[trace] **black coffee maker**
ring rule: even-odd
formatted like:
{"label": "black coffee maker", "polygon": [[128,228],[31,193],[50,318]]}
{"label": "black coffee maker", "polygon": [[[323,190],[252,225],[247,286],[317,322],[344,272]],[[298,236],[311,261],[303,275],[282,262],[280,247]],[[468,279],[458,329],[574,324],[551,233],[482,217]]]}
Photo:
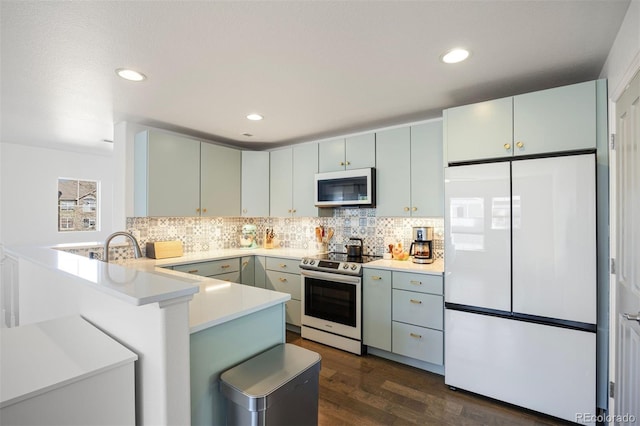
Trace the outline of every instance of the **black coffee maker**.
{"label": "black coffee maker", "polygon": [[423,264],[428,264],[433,263],[434,259],[433,254],[433,227],[413,227],[413,241],[410,248],[409,253],[412,257],[414,263]]}

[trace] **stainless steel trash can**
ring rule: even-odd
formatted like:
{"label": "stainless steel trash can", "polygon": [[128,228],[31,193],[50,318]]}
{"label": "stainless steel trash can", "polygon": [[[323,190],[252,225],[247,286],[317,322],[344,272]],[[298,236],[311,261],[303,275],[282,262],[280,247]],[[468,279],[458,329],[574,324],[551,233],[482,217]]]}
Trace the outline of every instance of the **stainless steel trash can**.
{"label": "stainless steel trash can", "polygon": [[280,344],[224,372],[221,376],[222,391],[227,399],[227,425],[270,425],[274,426],[287,425],[318,425],[318,395],[321,358],[319,354],[291,344]]}

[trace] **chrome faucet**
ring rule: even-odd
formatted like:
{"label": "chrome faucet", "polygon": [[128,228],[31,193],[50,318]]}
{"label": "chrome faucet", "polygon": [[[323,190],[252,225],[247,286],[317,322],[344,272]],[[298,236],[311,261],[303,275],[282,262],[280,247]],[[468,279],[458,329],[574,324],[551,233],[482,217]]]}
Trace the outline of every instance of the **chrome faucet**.
{"label": "chrome faucet", "polygon": [[120,231],[112,234],[108,236],[105,242],[104,247],[104,254],[103,259],[105,262],[109,262],[109,246],[112,239],[116,237],[121,236],[128,238],[131,242],[132,248],[133,246],[134,256],[136,259],[142,257],[141,250],[137,241],[132,234],[127,232]]}

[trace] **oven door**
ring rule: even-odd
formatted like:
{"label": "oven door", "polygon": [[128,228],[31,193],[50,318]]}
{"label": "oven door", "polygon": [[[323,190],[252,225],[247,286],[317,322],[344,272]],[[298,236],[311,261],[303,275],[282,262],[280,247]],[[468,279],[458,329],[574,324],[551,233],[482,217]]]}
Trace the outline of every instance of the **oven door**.
{"label": "oven door", "polygon": [[361,277],[307,270],[302,270],[302,325],[314,328],[323,331],[354,339],[361,340]]}

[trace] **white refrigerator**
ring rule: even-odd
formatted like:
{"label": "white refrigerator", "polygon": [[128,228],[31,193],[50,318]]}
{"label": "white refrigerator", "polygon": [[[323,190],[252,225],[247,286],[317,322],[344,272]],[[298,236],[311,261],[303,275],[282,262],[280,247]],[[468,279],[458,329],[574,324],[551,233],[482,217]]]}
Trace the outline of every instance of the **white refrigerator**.
{"label": "white refrigerator", "polygon": [[596,410],[596,173],[595,153],[533,159],[515,159],[499,162],[452,166],[445,168],[445,382],[449,386],[466,390],[574,422],[589,423]]}

